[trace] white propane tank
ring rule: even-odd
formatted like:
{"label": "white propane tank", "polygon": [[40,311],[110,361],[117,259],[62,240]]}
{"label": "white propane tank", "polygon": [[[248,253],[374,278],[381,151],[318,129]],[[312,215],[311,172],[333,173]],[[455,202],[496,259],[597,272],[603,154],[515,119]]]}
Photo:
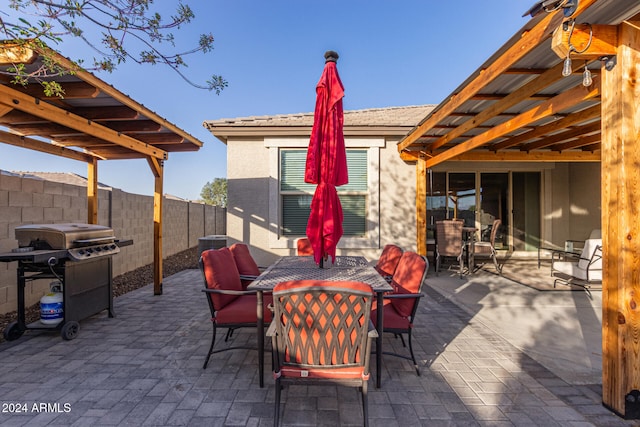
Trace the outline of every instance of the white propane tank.
{"label": "white propane tank", "polygon": [[40,323],[47,325],[58,325],[63,319],[63,296],[61,283],[56,281],[50,284],[50,292],[42,297],[40,301]]}

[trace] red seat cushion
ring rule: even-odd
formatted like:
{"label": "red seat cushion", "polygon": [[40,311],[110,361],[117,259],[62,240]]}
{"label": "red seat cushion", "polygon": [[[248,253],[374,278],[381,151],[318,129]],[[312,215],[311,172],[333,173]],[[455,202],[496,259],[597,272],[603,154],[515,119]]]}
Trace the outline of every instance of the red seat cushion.
{"label": "red seat cushion", "polygon": [[[249,295],[243,295],[238,297],[216,313],[216,322],[218,325],[247,323],[257,323],[257,298],[255,294],[251,294]],[[272,314],[270,310],[266,307],[272,302],[272,294],[264,294],[263,302],[264,308],[264,319],[265,323],[271,322]]]}
{"label": "red seat cushion", "polygon": [[368,375],[364,375],[364,366],[356,366],[336,368],[318,368],[283,366],[279,373],[275,373],[274,375],[289,378],[299,378],[334,379],[367,379]]}
{"label": "red seat cushion", "polygon": [[[217,250],[211,249],[202,252],[203,271],[206,280],[206,284],[209,289],[217,289],[243,291],[239,273],[232,254],[228,248],[222,248]],[[216,310],[221,310],[228,304],[235,300],[239,296],[235,295],[209,294]]]}
{"label": "red seat cushion", "polygon": [[[384,318],[383,323],[384,329],[407,330],[413,326],[409,320],[408,316],[404,316],[399,313],[392,304],[387,304],[384,306],[383,317]],[[377,310],[372,310],[371,315],[371,319],[374,324],[377,328]]]}
{"label": "red seat cushion", "polygon": [[[247,245],[242,243],[234,243],[229,249],[231,252],[235,261],[238,271],[240,275],[255,276],[260,275],[260,271],[258,266],[252,256]],[[251,280],[240,280],[244,290],[253,281]]]}

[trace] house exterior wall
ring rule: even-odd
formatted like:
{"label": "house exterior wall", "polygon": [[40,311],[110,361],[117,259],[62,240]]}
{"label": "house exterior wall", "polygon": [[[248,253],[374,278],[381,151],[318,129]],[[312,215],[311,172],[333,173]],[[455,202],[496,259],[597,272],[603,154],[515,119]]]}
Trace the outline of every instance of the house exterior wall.
{"label": "house exterior wall", "polygon": [[[278,178],[278,149],[284,147],[298,147],[305,142],[304,138],[279,139],[275,138],[236,138],[227,139],[228,198],[227,229],[229,243],[243,242],[248,244],[259,265],[269,265],[279,256],[295,254],[295,239],[278,238],[278,222],[273,220],[275,211],[279,210]],[[448,162],[434,167],[434,172],[505,172],[509,171],[541,172],[541,246],[563,246],[566,239],[584,240],[594,228],[600,228],[600,167],[598,163],[580,163]],[[342,238],[338,248],[337,254],[363,255],[371,260],[375,260],[386,243],[395,243],[407,250],[416,250],[415,164],[407,164],[399,158],[396,147],[397,139],[385,138],[375,149],[378,154],[371,170],[370,185],[379,185],[375,212],[371,217],[378,221],[378,230],[374,244],[350,244]],[[350,144],[367,145],[366,137]],[[530,252],[515,254],[515,256],[537,256]]]}
{"label": "house exterior wall", "polygon": [[[85,187],[0,173],[0,252],[8,252],[17,247],[14,229],[19,225],[37,223],[87,222],[87,191]],[[118,239],[133,239],[133,245],[122,247],[120,253],[113,257],[113,277],[153,263],[153,197],[128,193],[118,189],[98,191],[98,224],[111,227]],[[193,247],[197,247],[199,237],[210,235],[226,235],[226,208],[179,200],[163,198],[163,256],[168,256]],[[17,307],[16,262],[0,264],[0,314],[15,311]],[[35,304],[48,290],[48,280],[28,282],[25,292],[26,305]]]}
{"label": "house exterior wall", "polygon": [[[250,246],[252,254],[259,265],[270,265],[278,256],[295,255],[295,238],[278,237],[278,223],[273,220],[279,210],[278,179],[278,159],[279,147],[307,148],[309,136],[296,138],[228,138],[227,143],[227,168],[228,190],[227,229],[228,243],[243,242]],[[366,147],[370,150],[369,185],[378,189],[370,202],[369,216],[376,223],[370,239],[341,239],[336,254],[361,255],[375,260],[386,243],[394,242],[409,250],[415,250],[415,165],[406,164],[398,156],[396,147],[397,139],[387,140],[380,137],[358,139],[346,137],[347,147]],[[413,185],[397,185],[408,182]]]}

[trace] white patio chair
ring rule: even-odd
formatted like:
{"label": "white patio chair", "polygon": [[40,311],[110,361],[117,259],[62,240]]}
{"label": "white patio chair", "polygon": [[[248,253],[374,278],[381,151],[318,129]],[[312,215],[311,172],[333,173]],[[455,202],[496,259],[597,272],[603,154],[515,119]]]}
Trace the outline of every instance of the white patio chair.
{"label": "white patio chair", "polygon": [[602,239],[587,239],[579,258],[572,258],[568,257],[563,260],[552,260],[551,271],[551,276],[555,278],[554,283],[554,288],[558,282],[569,286],[574,285],[580,286],[586,289],[592,285],[602,283]]}

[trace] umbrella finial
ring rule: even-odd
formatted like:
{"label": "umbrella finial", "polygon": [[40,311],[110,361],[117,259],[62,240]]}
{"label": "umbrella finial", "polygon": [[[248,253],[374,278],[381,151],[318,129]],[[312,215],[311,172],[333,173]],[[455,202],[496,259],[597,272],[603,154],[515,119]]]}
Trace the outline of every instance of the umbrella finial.
{"label": "umbrella finial", "polygon": [[328,51],[326,51],[324,55],[325,59],[325,63],[330,62],[337,62],[339,56],[337,52],[330,50]]}

